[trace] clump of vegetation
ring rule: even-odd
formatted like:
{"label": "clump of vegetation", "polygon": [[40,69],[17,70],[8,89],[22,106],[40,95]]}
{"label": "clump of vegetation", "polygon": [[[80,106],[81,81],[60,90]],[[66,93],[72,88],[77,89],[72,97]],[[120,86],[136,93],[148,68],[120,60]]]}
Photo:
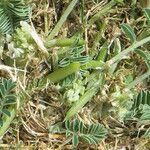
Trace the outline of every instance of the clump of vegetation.
{"label": "clump of vegetation", "polygon": [[0,7],[0,32],[1,34],[12,33],[14,29],[18,24],[19,26],[19,22],[22,20],[28,20],[29,16],[30,8],[27,6],[26,6],[25,2],[24,2],[20,0],[1,0]]}
{"label": "clump of vegetation", "polygon": [[[2,76],[0,83],[0,136],[1,142],[0,146],[4,148],[8,147],[14,149],[34,148],[51,149],[84,149],[88,148],[95,149],[124,149],[128,148],[139,149],[148,149],[148,139],[150,136],[149,120],[150,100],[149,82],[150,76],[150,55],[149,51],[150,35],[150,9],[148,0],[138,1],[112,0],[108,1],[100,0],[89,0],[51,1],[41,0],[40,2],[35,0],[29,2],[20,0],[3,0],[0,3],[0,33],[2,38],[0,40],[0,76]],[[31,16],[31,7],[33,8]]]}

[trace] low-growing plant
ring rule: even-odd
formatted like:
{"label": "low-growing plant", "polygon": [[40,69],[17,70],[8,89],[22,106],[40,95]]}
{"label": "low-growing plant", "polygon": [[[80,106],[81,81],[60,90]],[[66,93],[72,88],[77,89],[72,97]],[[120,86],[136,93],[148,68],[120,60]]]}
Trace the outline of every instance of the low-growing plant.
{"label": "low-growing plant", "polygon": [[77,147],[80,141],[84,141],[89,144],[97,144],[99,143],[106,138],[107,132],[107,131],[101,124],[97,123],[86,124],[79,120],[80,119],[76,119],[72,121],[70,120],[66,120],[65,123],[65,127],[61,126],[57,124],[52,126],[49,131],[51,133],[65,133],[67,138],[71,138],[72,143],[74,147]]}

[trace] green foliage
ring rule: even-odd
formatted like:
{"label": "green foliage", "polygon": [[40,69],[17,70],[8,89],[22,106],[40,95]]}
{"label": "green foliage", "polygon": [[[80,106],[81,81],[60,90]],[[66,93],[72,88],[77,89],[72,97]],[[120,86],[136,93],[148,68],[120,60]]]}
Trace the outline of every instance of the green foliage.
{"label": "green foliage", "polygon": [[139,110],[141,105],[145,105],[146,104],[150,106],[150,91],[141,91],[133,101],[134,101],[132,108],[133,109]]}
{"label": "green foliage", "polygon": [[30,34],[26,31],[24,27],[21,27],[16,29],[12,36],[8,35],[6,36],[6,40],[8,43],[8,52],[6,56],[6,53],[4,54],[6,58],[4,60],[5,64],[12,66],[14,59],[15,59],[17,68],[18,67],[24,67],[29,58],[27,57],[30,55],[32,57],[36,55],[37,56],[38,54],[36,50],[38,49],[38,47],[36,43]]}
{"label": "green foliage", "polygon": [[142,49],[137,49],[135,52],[143,58],[146,64],[148,69],[150,69],[150,53],[148,51],[140,50]]}
{"label": "green foliage", "polygon": [[132,43],[136,41],[136,36],[133,29],[132,29],[130,25],[126,24],[123,24],[121,25],[122,29],[126,35],[131,41]]}
{"label": "green foliage", "polygon": [[145,9],[144,13],[145,11],[145,15],[147,18],[148,25],[150,26],[150,9]]}
{"label": "green foliage", "polygon": [[54,83],[58,82],[64,79],[68,76],[80,70],[80,63],[78,62],[74,62],[69,65],[63,68],[60,68],[56,70],[43,79],[43,81],[41,82],[46,83],[47,81],[47,79]]}
{"label": "green foliage", "polygon": [[140,118],[140,121],[144,123],[145,121],[148,122],[146,121],[150,122],[150,105],[145,104],[145,106],[144,104],[141,112],[142,114]]}
{"label": "green foliage", "polygon": [[143,137],[145,138],[149,138],[150,136],[150,128],[148,128],[144,134]]}
{"label": "green foliage", "polygon": [[89,102],[98,91],[98,83],[96,88],[96,86],[88,90],[82,95],[78,101],[76,101],[68,111],[66,115],[65,120],[66,120],[73,116],[80,111],[87,102]]}
{"label": "green foliage", "polygon": [[85,41],[82,39],[77,40],[77,43],[76,40],[73,36],[73,38],[60,38],[51,40],[46,43],[45,44],[46,47],[48,48],[57,47],[55,46],[61,47],[65,47],[73,45],[75,43],[77,44],[75,45],[81,46],[85,44]]}
{"label": "green foliage", "polygon": [[[85,16],[86,22],[79,28],[81,39],[76,39],[77,35],[73,36],[73,38],[64,38],[53,39],[59,32],[68,16],[76,5],[79,0],[72,0],[72,1],[57,24],[49,35],[46,41],[39,44],[39,39],[35,30],[26,23],[20,28],[16,29],[16,32],[13,36],[13,40],[7,44],[10,52],[10,47],[16,63],[16,67],[19,67],[17,63],[23,61],[28,62],[28,56],[34,57],[42,57],[41,53],[35,50],[40,50],[40,44],[44,43],[47,48],[50,57],[42,59],[40,63],[35,70],[31,66],[26,63],[25,73],[17,73],[20,82],[24,76],[24,88],[26,93],[32,98],[32,92],[28,92],[26,87],[33,83],[32,88],[35,83],[34,80],[30,82],[33,79],[32,74],[37,73],[38,77],[44,77],[40,81],[44,83],[41,87],[38,82],[35,87],[41,89],[40,94],[40,100],[39,104],[43,104],[45,99],[49,101],[44,104],[44,109],[41,114],[44,118],[45,112],[49,114],[47,103],[52,107],[58,105],[51,105],[51,95],[53,92],[49,91],[49,87],[52,85],[47,82],[49,80],[58,86],[58,90],[63,95],[60,99],[61,109],[67,110],[64,99],[69,101],[70,107],[66,113],[65,124],[62,123],[57,125],[50,129],[50,132],[55,133],[65,133],[68,139],[67,141],[71,139],[74,147],[78,146],[79,143],[84,141],[90,144],[97,144],[106,137],[107,133],[106,129],[100,123],[85,124],[77,119],[70,121],[69,118],[75,115],[89,102],[93,99],[94,103],[89,104],[88,110],[91,114],[90,119],[98,119],[97,114],[102,116],[107,123],[107,119],[102,115],[104,111],[110,115],[115,115],[114,119],[124,122],[129,118],[138,120],[139,122],[150,121],[150,100],[150,91],[142,91],[136,98],[132,100],[136,84],[142,81],[149,76],[149,73],[143,78],[137,81],[135,77],[137,74],[138,66],[136,63],[134,68],[126,68],[126,64],[132,66],[131,61],[134,64],[139,57],[134,60],[131,60],[133,56],[131,52],[135,52],[142,57],[149,68],[150,68],[150,56],[145,45],[149,43],[150,37],[143,37],[139,40],[137,40],[136,35],[130,25],[126,24],[122,24],[122,29],[132,43],[133,44],[124,50],[121,48],[129,45],[128,40],[123,39],[120,32],[117,28],[121,21],[123,14],[121,11],[121,19],[117,18],[118,13],[116,5],[119,3],[123,3],[123,0],[113,0],[109,1],[93,0],[93,3],[102,2],[101,4],[93,7],[89,6],[88,8],[93,8],[87,12],[89,12],[89,16]],[[0,91],[1,109],[0,114],[1,120],[0,137],[5,133],[16,114],[15,104],[16,100],[15,96],[12,91],[15,85],[9,90],[3,85],[10,80],[3,79],[4,81],[0,83],[1,93]],[[0,26],[4,33],[8,33],[14,29],[14,19],[10,21],[13,24],[5,24],[10,22],[9,18],[21,17],[17,20],[26,19],[25,14],[27,14],[29,10],[22,4],[18,6],[19,0],[6,0],[17,6],[13,8],[8,5],[11,16],[7,17],[3,15],[0,17],[5,20],[3,22],[0,18]],[[46,27],[51,20],[48,19],[49,15],[49,11],[45,11],[41,13],[44,21],[38,28],[44,25]],[[128,21],[138,26],[145,23],[145,18],[139,21],[141,19],[134,20],[130,14],[130,17],[126,16]],[[106,21],[107,27],[102,27],[99,23],[101,18]],[[138,30],[136,26],[136,32],[138,36],[143,31],[143,27]],[[94,34],[98,32],[100,32],[96,40],[93,40]],[[84,15],[86,11],[83,6],[82,24],[84,21]],[[148,21],[149,23],[149,10],[145,10]],[[106,16],[108,12],[115,13],[115,14],[112,18],[111,15]],[[73,32],[67,31],[67,36],[72,36]],[[57,115],[59,119],[64,119],[64,114],[59,118],[60,113]],[[98,55],[97,46],[101,46],[102,45]],[[50,94],[48,96],[43,94],[45,91]],[[72,15],[69,22],[74,18],[74,15]],[[8,62],[4,57],[4,64]],[[45,69],[48,64],[50,70]],[[99,108],[95,115],[95,108]],[[88,43],[84,42],[83,38],[85,38]],[[54,47],[62,47],[59,50]],[[148,135],[150,131],[148,129],[146,133]],[[5,53],[6,57],[10,54],[9,53]],[[108,103],[109,107],[103,106]],[[2,7],[1,3],[7,2],[3,0],[0,4]],[[93,49],[92,44],[96,42]],[[113,19],[113,23],[108,21]],[[0,13],[2,14],[2,9],[0,9]],[[98,29],[102,28],[102,32]],[[92,55],[90,51],[94,51]],[[21,93],[17,96],[21,97]],[[86,117],[87,114],[82,114]],[[125,8],[123,12],[127,11]],[[14,109],[12,112],[10,108]],[[86,3],[84,0],[81,2]],[[11,107],[8,106],[12,103]],[[7,122],[6,119],[10,118]],[[140,50],[136,49],[140,47]],[[104,110],[108,108],[110,110]],[[57,123],[57,117],[55,118]],[[3,48],[3,43],[1,44]],[[33,92],[37,90],[34,89]]]}
{"label": "green foliage", "polygon": [[80,79],[77,83],[77,80],[74,84],[73,82],[72,85],[71,89],[69,89],[65,92],[64,96],[65,94],[66,99],[70,102],[74,102],[78,100],[79,100],[80,96],[84,94],[85,88],[81,80]]}
{"label": "green foliage", "polygon": [[[97,60],[92,60],[88,61],[80,67],[85,71],[87,71],[87,74],[89,74],[88,69],[92,69],[95,71],[89,75],[85,75],[87,76],[85,80],[81,81],[80,86],[79,84],[78,89],[80,89],[80,91],[78,91],[78,93],[73,90],[71,90],[72,94],[71,92],[72,95],[77,97],[78,95],[78,99],[74,102],[72,106],[68,111],[66,115],[65,119],[68,119],[73,116],[81,110],[84,106],[87,103],[93,98],[105,81],[103,74],[100,70],[103,65],[104,60],[105,61],[107,54],[107,48],[105,46],[107,45],[104,45],[104,46],[99,53],[97,57]],[[81,74],[83,78],[83,74]],[[86,83],[83,82],[85,81]],[[79,95],[80,92],[80,97]],[[80,56],[80,53],[79,54]]]}
{"label": "green foliage", "polygon": [[25,3],[21,0],[1,0],[0,5],[0,33],[3,34],[11,33],[14,29],[19,23],[22,20],[27,20],[29,16],[29,14],[30,8],[24,4]]}
{"label": "green foliage", "polygon": [[[132,107],[130,108],[132,109],[128,109],[128,115],[130,116],[127,116],[131,119],[136,119],[138,121],[139,125],[149,125],[150,123],[150,91],[142,91],[132,100],[131,100],[133,103]],[[150,128],[148,128],[144,133],[143,137],[146,138],[150,137]],[[128,117],[124,118],[127,119],[127,118]]]}
{"label": "green foliage", "polygon": [[[17,65],[23,64],[23,66],[24,66],[28,58],[27,59],[27,55],[33,56],[35,53],[36,51],[34,50],[39,48],[38,47],[37,45],[30,34],[22,27],[20,28],[18,28],[14,31],[16,31],[13,35],[12,40],[8,45],[14,44],[12,45],[14,45],[13,49],[10,49],[10,47],[8,47],[11,54],[12,53],[13,55],[13,59],[14,57],[17,61]],[[20,49],[20,51],[17,50]]]}
{"label": "green foliage", "polygon": [[0,80],[0,126],[4,125],[3,124],[3,119],[2,121],[3,115],[6,115],[10,117],[10,112],[8,108],[8,106],[13,105],[16,103],[16,98],[15,94],[12,93],[12,90],[15,88],[16,84],[16,83],[9,79],[9,80],[2,78]]}
{"label": "green foliage", "polygon": [[33,53],[35,50],[33,49],[37,48],[37,47],[33,39],[30,34],[29,35],[23,27],[20,28],[17,28],[16,31],[13,36],[13,41],[15,42],[16,46],[22,49],[23,49],[25,54],[31,52]]}
{"label": "green foliage", "polygon": [[[150,120],[149,110],[150,108],[150,91],[142,91],[136,96],[134,96],[136,97],[127,101],[126,102],[124,105],[125,106],[121,105],[118,106],[122,109],[124,109],[125,115],[124,113],[124,118],[122,119],[126,120],[135,119],[139,121],[141,123],[145,123],[142,121]],[[122,110],[121,113],[123,113]]]}
{"label": "green foliage", "polygon": [[62,59],[59,61],[59,65],[60,67],[64,67],[68,65],[72,62],[81,62],[79,63],[84,64],[88,62],[89,60],[89,59],[88,55],[83,56],[85,55],[83,55],[84,49],[84,47],[82,46],[75,46],[79,43],[78,42],[77,40],[72,46],[70,49],[71,50],[66,53],[66,57]]}
{"label": "green foliage", "polygon": [[99,61],[105,61],[106,59],[106,58],[108,51],[108,43],[106,41],[102,46],[99,53],[98,54],[96,60]]}
{"label": "green foliage", "polygon": [[77,146],[79,142],[78,140],[81,138],[83,140],[89,144],[97,144],[102,140],[105,138],[106,138],[107,132],[105,128],[100,124],[98,123],[93,124],[95,123],[93,123],[89,125],[87,125],[83,124],[83,122],[77,119],[76,119],[72,122],[71,123],[68,119],[65,123],[65,126],[67,130],[66,131],[66,135],[67,137],[72,135],[72,142],[74,146]]}
{"label": "green foliage", "polygon": [[65,133],[66,135],[66,137],[71,137],[73,146],[75,146],[76,147],[79,143],[80,140],[84,141],[89,144],[97,144],[102,141],[102,140],[106,138],[107,134],[107,130],[99,123],[84,124],[83,122],[78,119],[76,119],[72,121],[68,120],[65,121],[65,127],[62,127],[62,124],[57,124],[50,128],[50,132],[53,133]]}

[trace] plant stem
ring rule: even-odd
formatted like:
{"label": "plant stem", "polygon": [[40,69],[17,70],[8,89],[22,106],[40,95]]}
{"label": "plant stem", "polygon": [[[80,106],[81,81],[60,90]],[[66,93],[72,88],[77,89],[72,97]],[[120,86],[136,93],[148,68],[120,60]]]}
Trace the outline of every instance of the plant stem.
{"label": "plant stem", "polygon": [[116,62],[119,61],[130,52],[135,50],[137,48],[141,46],[150,41],[150,35],[149,37],[142,39],[144,40],[138,41],[137,41],[127,48],[118,54],[114,57],[108,61],[108,63],[110,66]]}
{"label": "plant stem", "polygon": [[71,117],[77,113],[79,111],[80,111],[85,104],[92,99],[92,98],[97,92],[99,88],[99,86],[95,87],[94,87],[86,92],[78,101],[73,104],[73,105],[69,110],[66,115],[65,120],[69,119]]}
{"label": "plant stem", "polygon": [[[85,104],[91,100],[97,93],[102,86],[104,82],[104,74],[101,74],[101,75],[93,84],[92,88],[88,89],[84,94],[85,95],[82,95],[80,99],[74,103],[70,109],[68,111],[66,115],[65,120],[66,120],[73,116],[81,110]],[[98,72],[93,73],[96,75],[100,73]],[[89,80],[92,82],[94,81]]]}
{"label": "plant stem", "polygon": [[57,35],[61,28],[63,24],[66,20],[68,16],[71,12],[75,6],[77,4],[78,0],[72,0],[72,1],[65,11],[63,15],[62,15],[60,19],[54,28],[51,32],[47,39],[47,41],[51,40]]}

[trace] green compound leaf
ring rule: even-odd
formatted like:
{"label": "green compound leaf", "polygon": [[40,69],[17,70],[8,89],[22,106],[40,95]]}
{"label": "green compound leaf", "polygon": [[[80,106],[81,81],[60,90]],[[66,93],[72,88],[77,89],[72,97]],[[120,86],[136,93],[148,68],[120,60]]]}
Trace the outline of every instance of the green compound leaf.
{"label": "green compound leaf", "polygon": [[0,78],[0,117],[2,118],[1,121],[1,126],[5,120],[3,120],[4,116],[10,117],[11,115],[9,108],[10,104],[12,106],[14,106],[14,105],[16,102],[16,97],[12,92],[15,87],[16,87],[16,83],[9,79],[10,80],[8,80],[4,78]]}
{"label": "green compound leaf", "polygon": [[95,144],[95,145],[99,143],[99,142],[105,138],[106,138],[107,132],[105,128],[100,124],[99,123],[83,124],[83,122],[77,119],[76,119],[73,121],[66,120],[65,123],[66,132],[67,137],[70,136],[72,136],[72,142],[74,146],[77,146],[79,142],[80,139],[88,143],[89,144]]}
{"label": "green compound leaf", "polygon": [[132,109],[140,109],[140,105],[145,105],[145,104],[150,106],[150,91],[141,91],[134,100],[134,103]]}
{"label": "green compound leaf", "polygon": [[[84,123],[80,120],[79,119],[75,119],[73,120],[66,120],[63,126],[62,122],[56,124],[51,126],[49,132],[52,133],[60,133],[58,134],[66,133],[66,137],[70,139],[71,139],[72,143],[74,147],[77,147],[80,141],[85,142],[89,144],[95,144],[95,145],[100,143],[100,142],[106,138],[108,132],[107,131],[100,123],[92,123],[88,124]],[[56,129],[57,127],[57,131]],[[62,132],[63,131],[65,132]]]}
{"label": "green compound leaf", "polygon": [[7,34],[12,32],[19,23],[22,20],[27,20],[29,15],[30,10],[29,6],[26,6],[23,2],[22,0],[1,0],[0,5],[0,33],[3,34]]}
{"label": "green compound leaf", "polygon": [[141,121],[150,121],[150,112],[149,114],[150,110],[150,106],[145,104],[143,107],[142,114],[141,118],[140,116]]}

